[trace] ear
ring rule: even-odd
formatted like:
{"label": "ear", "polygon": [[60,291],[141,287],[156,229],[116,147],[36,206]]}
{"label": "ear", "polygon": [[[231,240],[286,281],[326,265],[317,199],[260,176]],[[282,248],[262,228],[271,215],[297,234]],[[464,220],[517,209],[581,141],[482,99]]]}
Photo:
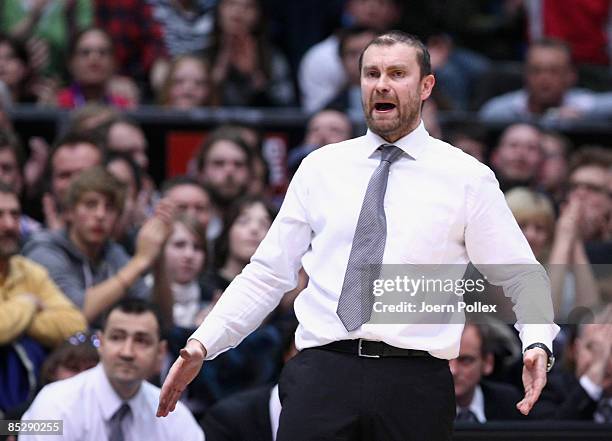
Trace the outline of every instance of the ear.
{"label": "ear", "polygon": [[431,96],[432,91],[435,84],[435,78],[433,74],[425,75],[421,80],[420,85],[420,95],[422,102]]}
{"label": "ear", "polygon": [[482,370],[483,376],[487,376],[491,374],[493,372],[494,364],[494,357],[492,353],[490,353],[485,355],[483,362],[483,368]]}
{"label": "ear", "polygon": [[96,333],[96,335],[99,341],[99,346],[97,349],[99,355],[101,353],[99,352],[103,349],[105,341],[104,339],[104,335],[102,331],[103,330],[97,330]]}

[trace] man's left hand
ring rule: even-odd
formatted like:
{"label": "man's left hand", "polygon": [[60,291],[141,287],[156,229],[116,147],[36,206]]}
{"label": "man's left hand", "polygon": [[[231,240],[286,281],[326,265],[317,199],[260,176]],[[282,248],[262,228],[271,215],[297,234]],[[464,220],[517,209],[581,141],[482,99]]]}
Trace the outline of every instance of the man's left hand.
{"label": "man's left hand", "polygon": [[525,391],[525,396],[516,406],[519,411],[524,415],[528,415],[540,396],[542,390],[546,384],[547,380],[546,368],[548,359],[546,352],[540,348],[534,348],[526,351],[523,357],[524,363],[522,378]]}

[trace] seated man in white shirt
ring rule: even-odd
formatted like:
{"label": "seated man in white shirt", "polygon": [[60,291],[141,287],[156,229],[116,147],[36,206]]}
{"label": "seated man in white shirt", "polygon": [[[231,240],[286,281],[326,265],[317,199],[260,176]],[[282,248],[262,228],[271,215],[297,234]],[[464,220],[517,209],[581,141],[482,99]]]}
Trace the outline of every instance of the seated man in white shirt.
{"label": "seated man in white shirt", "polygon": [[450,369],[453,376],[455,392],[457,414],[456,421],[473,422],[482,423],[493,420],[521,419],[523,417],[514,404],[520,400],[520,392],[510,385],[486,381],[482,381],[483,377],[492,373],[494,368],[494,356],[491,345],[490,329],[486,325],[476,324],[468,324],[464,329],[461,339],[459,356],[455,359],[450,360]]}
{"label": "seated man in white shirt", "polygon": [[[101,363],[97,366],[69,379],[52,383],[43,388],[23,417],[21,421],[44,419],[63,420],[63,436],[57,437],[66,441],[75,440],[123,440],[127,441],[176,439],[178,429],[182,440],[204,440],[203,432],[187,408],[180,402],[169,419],[157,419],[155,415],[160,389],[144,380],[157,371],[166,352],[166,342],[161,339],[160,321],[158,315],[149,304],[141,300],[131,299],[120,303],[111,309],[99,334],[100,342],[99,350]],[[37,440],[39,435],[31,435],[28,439]],[[50,439],[46,433],[42,439]]]}
{"label": "seated man in white shirt", "polygon": [[574,87],[578,79],[577,73],[572,61],[571,49],[562,41],[554,39],[545,38],[534,42],[528,48],[525,60],[524,73],[524,88],[491,98],[480,109],[479,114],[481,118],[488,121],[511,120],[526,118],[542,118],[548,121],[556,121],[583,118],[605,118],[609,117],[612,95],[608,93],[596,93],[588,89]]}

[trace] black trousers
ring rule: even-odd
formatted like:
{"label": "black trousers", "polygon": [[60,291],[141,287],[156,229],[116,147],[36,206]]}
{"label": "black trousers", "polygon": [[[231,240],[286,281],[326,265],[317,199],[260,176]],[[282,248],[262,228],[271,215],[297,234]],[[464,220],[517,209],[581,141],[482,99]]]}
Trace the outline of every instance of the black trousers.
{"label": "black trousers", "polygon": [[451,441],[455,409],[454,385],[447,361],[429,357],[365,358],[354,355],[313,348],[304,350],[288,362],[283,370],[279,383],[279,392],[282,405],[277,441]]}

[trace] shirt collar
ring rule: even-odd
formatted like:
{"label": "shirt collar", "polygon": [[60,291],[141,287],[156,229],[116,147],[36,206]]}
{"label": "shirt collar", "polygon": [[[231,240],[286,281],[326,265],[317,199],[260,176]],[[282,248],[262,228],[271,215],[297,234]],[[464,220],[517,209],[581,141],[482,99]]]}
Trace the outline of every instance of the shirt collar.
{"label": "shirt collar", "polygon": [[[429,137],[429,134],[425,128],[422,119],[420,124],[411,132],[393,143],[393,144],[401,149],[411,157],[411,158],[416,159],[421,155],[426,146],[426,143]],[[368,149],[368,154],[371,156],[381,144],[388,144],[390,143],[382,138],[382,137],[368,129],[365,135],[366,144]]]}
{"label": "shirt collar", "polygon": [[[487,421],[484,410],[484,396],[480,385],[477,385],[475,389],[473,398],[468,408],[472,412],[473,412],[476,417],[481,424]],[[457,412],[459,412],[459,407],[457,407]]]}
{"label": "shirt collar", "polygon": [[[108,422],[124,402],[115,391],[110,382],[101,362],[96,367],[94,367],[95,373],[94,385],[100,406],[100,410],[104,420]],[[129,400],[127,402],[130,406],[132,415],[135,416],[137,413],[137,409],[142,409],[142,401],[145,399],[143,393],[142,383],[137,393]]]}

